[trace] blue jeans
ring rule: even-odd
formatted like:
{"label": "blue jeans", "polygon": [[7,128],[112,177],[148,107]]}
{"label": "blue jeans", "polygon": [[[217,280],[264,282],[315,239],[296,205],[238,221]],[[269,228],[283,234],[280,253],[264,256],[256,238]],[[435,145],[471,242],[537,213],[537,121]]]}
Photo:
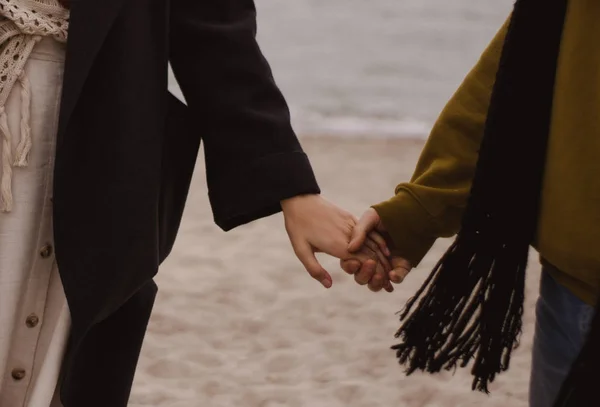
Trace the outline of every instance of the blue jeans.
{"label": "blue jeans", "polygon": [[552,407],[562,384],[569,372],[572,364],[577,357],[583,345],[594,314],[594,308],[582,301],[564,287],[556,282],[549,273],[546,266],[542,273],[539,299],[536,306],[536,324],[533,348],[529,403],[529,407]]}

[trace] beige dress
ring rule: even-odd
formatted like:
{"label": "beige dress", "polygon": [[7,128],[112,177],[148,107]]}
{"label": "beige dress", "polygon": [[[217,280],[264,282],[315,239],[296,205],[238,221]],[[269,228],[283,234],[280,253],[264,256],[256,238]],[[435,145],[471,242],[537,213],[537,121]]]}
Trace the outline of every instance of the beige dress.
{"label": "beige dress", "polygon": [[[37,37],[22,71],[18,74],[23,87],[16,86],[9,92],[4,106],[0,106],[5,122],[0,117],[0,131],[3,137],[1,162],[6,156],[7,147],[14,158],[23,144],[24,132],[31,138],[26,141],[25,159],[19,164],[16,159],[10,167],[10,209],[0,213],[0,407],[57,407],[61,405],[56,392],[60,370],[69,332],[70,316],[53,253],[52,210],[52,177],[63,73],[65,45],[49,37]],[[2,170],[9,167],[2,161]],[[42,0],[46,4],[57,1]],[[30,5],[34,0],[23,0]]]}

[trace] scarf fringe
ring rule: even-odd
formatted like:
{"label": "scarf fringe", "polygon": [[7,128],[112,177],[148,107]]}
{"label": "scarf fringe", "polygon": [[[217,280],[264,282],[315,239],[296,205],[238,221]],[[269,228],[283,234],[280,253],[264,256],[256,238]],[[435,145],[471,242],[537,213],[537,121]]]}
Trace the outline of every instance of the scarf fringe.
{"label": "scarf fringe", "polygon": [[487,249],[478,243],[480,235],[476,231],[472,237],[459,236],[434,269],[421,288],[400,313],[400,320],[404,322],[396,334],[396,338],[402,338],[402,343],[392,347],[401,365],[405,365],[407,376],[418,370],[434,373],[465,367],[475,358],[472,372],[474,379],[471,389],[489,393],[488,386],[495,378],[497,374],[509,368],[511,352],[518,346],[521,332],[524,298],[525,274],[529,251],[516,251],[500,242],[494,250]]}
{"label": "scarf fringe", "polygon": [[32,139],[30,122],[31,120],[31,84],[24,70],[19,76],[19,81],[21,85],[21,102],[20,139],[19,143],[17,147],[14,162],[14,167],[26,167],[28,164],[29,154],[32,147]]}
{"label": "scarf fringe", "polygon": [[4,106],[0,106],[0,136],[2,139],[2,157],[1,161],[2,171],[0,177],[0,212],[11,212],[13,204],[12,189],[12,163],[13,159],[12,148],[12,135],[8,123],[8,118]]}

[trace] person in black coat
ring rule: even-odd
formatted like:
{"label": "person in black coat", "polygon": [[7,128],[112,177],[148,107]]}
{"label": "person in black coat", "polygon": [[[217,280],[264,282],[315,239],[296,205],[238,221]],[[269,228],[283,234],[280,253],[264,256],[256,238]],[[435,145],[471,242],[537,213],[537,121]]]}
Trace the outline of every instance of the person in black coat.
{"label": "person in black coat", "polygon": [[[310,275],[328,289],[332,282],[329,274],[313,256],[318,250],[343,259],[356,256],[369,267],[382,267],[386,249],[381,237],[373,233],[370,248],[352,256],[346,249],[355,220],[354,216],[323,199],[310,164],[291,126],[288,107],[273,78],[272,73],[256,41],[256,12],[253,0],[69,0],[70,15],[54,167],[53,210],[54,252],[72,321],[60,382],[62,404],[66,407],[126,407],[138,359],[157,289],[153,278],[174,245],[201,141],[204,145],[208,191],[216,224],[226,231],[283,210],[285,223],[294,251]],[[167,91],[169,62],[185,97],[185,105]]]}

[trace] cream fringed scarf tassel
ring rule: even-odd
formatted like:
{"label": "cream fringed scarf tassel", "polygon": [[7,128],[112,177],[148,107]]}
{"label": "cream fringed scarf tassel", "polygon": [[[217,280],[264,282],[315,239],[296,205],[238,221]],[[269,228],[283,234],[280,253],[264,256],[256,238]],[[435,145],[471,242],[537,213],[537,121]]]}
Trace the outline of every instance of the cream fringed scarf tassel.
{"label": "cream fringed scarf tassel", "polygon": [[[28,157],[32,144],[30,123],[31,87],[24,71],[25,65],[35,45],[44,37],[51,37],[58,41],[67,42],[69,11],[60,4],[58,0],[0,0],[0,136],[1,140],[0,211],[9,213],[12,209],[12,179],[13,167],[23,167],[27,165]],[[21,87],[21,108],[20,139],[13,154],[13,140],[8,124],[8,119],[5,107],[9,96],[17,81]]]}

